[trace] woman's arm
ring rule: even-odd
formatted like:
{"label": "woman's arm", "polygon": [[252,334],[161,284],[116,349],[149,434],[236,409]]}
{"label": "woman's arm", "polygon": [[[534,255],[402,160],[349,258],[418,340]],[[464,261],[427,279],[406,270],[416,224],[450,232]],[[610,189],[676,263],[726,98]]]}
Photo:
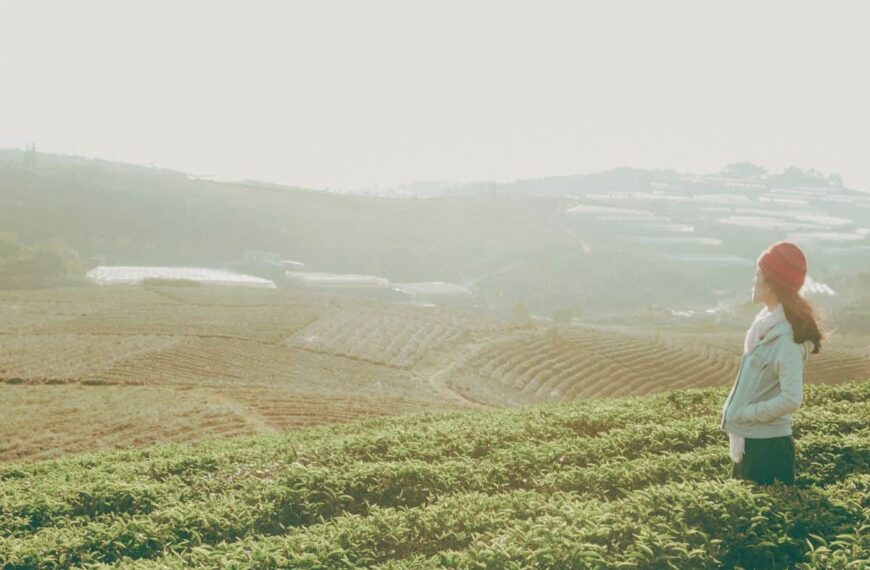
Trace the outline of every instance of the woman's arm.
{"label": "woman's arm", "polygon": [[735,421],[754,422],[762,423],[795,411],[801,406],[803,398],[803,379],[804,347],[794,342],[790,338],[781,344],[781,348],[775,361],[778,373],[780,388],[780,393],[767,400],[748,404],[739,410],[735,417]]}

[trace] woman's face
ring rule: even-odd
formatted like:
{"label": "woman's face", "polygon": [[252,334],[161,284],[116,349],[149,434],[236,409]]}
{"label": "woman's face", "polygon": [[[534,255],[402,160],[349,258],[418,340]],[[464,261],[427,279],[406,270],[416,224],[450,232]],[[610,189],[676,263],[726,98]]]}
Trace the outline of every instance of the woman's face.
{"label": "woman's face", "polygon": [[764,302],[768,294],[768,290],[765,283],[761,269],[757,268],[754,280],[753,281],[753,286],[752,299],[754,303],[759,303]]}

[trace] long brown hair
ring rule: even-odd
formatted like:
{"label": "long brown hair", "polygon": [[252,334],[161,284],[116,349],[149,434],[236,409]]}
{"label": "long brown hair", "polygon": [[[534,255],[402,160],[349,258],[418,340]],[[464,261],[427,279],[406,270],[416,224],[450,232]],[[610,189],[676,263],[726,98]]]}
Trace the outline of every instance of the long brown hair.
{"label": "long brown hair", "polygon": [[794,342],[801,344],[809,340],[813,342],[814,348],[811,354],[816,354],[820,352],[823,336],[818,323],[819,319],[814,307],[793,288],[783,286],[770,278],[765,272],[764,277],[766,283],[776,296],[777,300],[783,305],[784,313],[787,319],[792,326]]}

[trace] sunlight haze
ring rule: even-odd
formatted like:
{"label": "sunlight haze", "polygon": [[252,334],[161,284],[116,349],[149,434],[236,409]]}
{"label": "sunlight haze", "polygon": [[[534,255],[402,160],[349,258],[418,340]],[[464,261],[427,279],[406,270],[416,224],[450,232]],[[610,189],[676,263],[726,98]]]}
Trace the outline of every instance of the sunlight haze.
{"label": "sunlight haze", "polygon": [[863,3],[728,2],[716,4],[692,2],[300,2],[1,2],[0,7],[0,148],[22,148],[33,141],[39,150],[159,166],[222,179],[255,179],[313,188],[350,190],[387,187],[419,180],[507,180],[599,171],[624,166],[706,173],[746,159],[776,172],[791,165],[839,173],[849,187],[870,191],[870,167],[864,153],[870,121],[866,58],[870,46]]}

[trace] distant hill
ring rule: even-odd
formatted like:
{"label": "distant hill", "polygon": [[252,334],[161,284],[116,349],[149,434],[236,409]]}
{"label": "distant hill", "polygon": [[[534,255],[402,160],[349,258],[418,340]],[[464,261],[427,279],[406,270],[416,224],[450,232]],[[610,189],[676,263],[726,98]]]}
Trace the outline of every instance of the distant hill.
{"label": "distant hill", "polygon": [[486,183],[431,188],[394,197],[336,194],[255,182],[231,183],[202,180],[177,172],[82,158],[0,150],[0,226],[28,248],[51,239],[77,252],[84,268],[98,264],[213,266],[240,270],[281,281],[282,272],[262,259],[292,259],[305,263],[306,270],[379,275],[396,282],[446,281],[472,288],[492,314],[506,317],[519,302],[532,314],[546,317],[574,306],[586,317],[642,312],[652,306],[694,310],[747,296],[756,255],[773,240],[791,238],[803,244],[811,259],[811,274],[818,280],[841,278],[870,265],[870,195],[841,187],[838,176],[794,169],[771,175],[752,165],[729,165],[720,174],[700,175],[626,168],[594,174],[545,178],[493,185]]}

